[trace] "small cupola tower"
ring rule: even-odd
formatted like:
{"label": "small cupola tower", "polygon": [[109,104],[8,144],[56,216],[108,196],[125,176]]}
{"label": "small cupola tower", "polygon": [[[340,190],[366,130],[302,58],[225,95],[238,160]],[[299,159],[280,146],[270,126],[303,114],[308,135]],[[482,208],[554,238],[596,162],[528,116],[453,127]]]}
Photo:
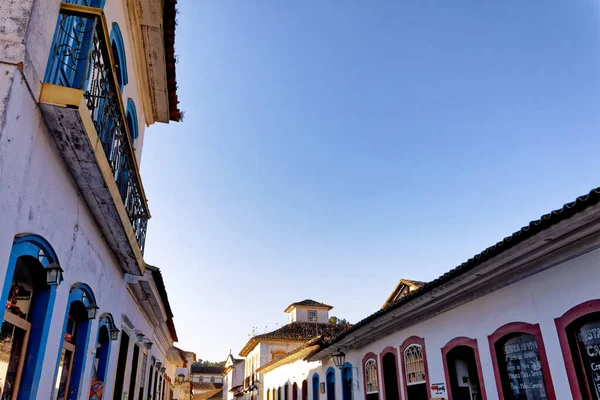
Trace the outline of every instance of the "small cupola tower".
{"label": "small cupola tower", "polygon": [[289,317],[289,323],[298,322],[329,323],[329,312],[333,307],[329,305],[312,300],[307,299],[302,301],[290,304],[285,310]]}

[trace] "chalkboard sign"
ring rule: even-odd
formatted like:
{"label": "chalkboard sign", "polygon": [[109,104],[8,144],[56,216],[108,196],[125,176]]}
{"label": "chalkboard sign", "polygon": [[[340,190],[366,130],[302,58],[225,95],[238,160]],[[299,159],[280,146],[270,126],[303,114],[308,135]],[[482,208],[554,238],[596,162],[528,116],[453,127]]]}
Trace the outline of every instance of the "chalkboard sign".
{"label": "chalkboard sign", "polygon": [[595,393],[595,399],[600,399],[600,321],[595,321],[583,325],[577,334],[579,345],[579,349],[588,380],[591,393]]}
{"label": "chalkboard sign", "polygon": [[500,351],[498,355],[502,354],[504,358],[503,379],[503,385],[505,398],[519,400],[546,400],[547,398],[543,376],[543,368],[539,356],[539,352],[536,340],[533,335],[521,333],[506,340],[500,343]]}

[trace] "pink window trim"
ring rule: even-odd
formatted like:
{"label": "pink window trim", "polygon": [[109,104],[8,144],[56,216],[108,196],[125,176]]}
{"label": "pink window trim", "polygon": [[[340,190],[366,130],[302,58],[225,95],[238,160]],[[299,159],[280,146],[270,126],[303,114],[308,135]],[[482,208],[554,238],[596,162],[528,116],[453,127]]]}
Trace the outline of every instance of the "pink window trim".
{"label": "pink window trim", "polygon": [[383,356],[391,352],[395,356],[396,364],[397,381],[398,389],[397,387],[399,399],[401,391],[400,384],[400,378],[398,364],[398,356],[396,348],[391,346],[388,346],[382,350],[379,356],[379,360],[381,367],[382,374],[381,375],[381,388],[380,393],[381,395],[379,399],[386,400],[385,387],[385,374],[383,371],[384,366],[383,361]]}
{"label": "pink window trim", "polygon": [[379,375],[379,367],[378,358],[376,354],[372,352],[369,352],[364,356],[362,360],[363,378],[363,388],[364,396],[365,400],[366,400],[367,396],[367,393],[366,389],[367,382],[365,364],[368,360],[372,359],[375,361],[376,371],[376,377],[378,385],[378,397],[382,391],[381,389]]}
{"label": "pink window trim", "polygon": [[574,400],[583,400],[578,383],[577,375],[573,359],[568,341],[567,328],[571,323],[584,316],[593,313],[600,312],[600,299],[595,299],[580,304],[570,309],[560,317],[555,319],[555,323],[558,335],[562,353],[567,375],[572,395]]}
{"label": "pink window trim", "polygon": [[483,378],[482,370],[478,348],[477,340],[465,337],[458,337],[451,340],[441,349],[444,371],[448,396],[448,400],[453,400],[450,382],[449,370],[447,360],[447,354],[456,347],[463,346],[472,348],[474,352],[477,371],[481,390],[482,399],[487,400],[487,396]]}
{"label": "pink window trim", "polygon": [[525,333],[533,335],[535,337],[538,348],[543,370],[548,373],[544,373],[544,381],[546,388],[546,393],[549,400],[556,400],[556,397],[553,385],[543,340],[540,329],[539,324],[531,324],[523,322],[513,322],[504,325],[497,329],[495,332],[488,336],[490,350],[498,394],[500,400],[504,400],[501,377],[498,364],[495,346],[496,342],[505,336],[512,333]]}
{"label": "pink window trim", "polygon": [[400,347],[400,355],[401,359],[400,363],[402,367],[402,379],[404,392],[404,398],[408,400],[408,386],[406,380],[406,374],[404,362],[404,350],[409,346],[413,344],[417,344],[421,346],[423,355],[425,373],[426,377],[426,386],[427,398],[431,400],[430,382],[428,368],[428,364],[426,352],[425,341],[423,338],[416,336],[411,336],[404,341]]}

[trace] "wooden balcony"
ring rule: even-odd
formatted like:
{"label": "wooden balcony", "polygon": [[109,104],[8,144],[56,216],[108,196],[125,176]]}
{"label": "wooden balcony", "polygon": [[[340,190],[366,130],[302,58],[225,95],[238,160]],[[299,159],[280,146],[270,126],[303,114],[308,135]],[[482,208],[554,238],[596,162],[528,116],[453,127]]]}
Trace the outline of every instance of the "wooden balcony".
{"label": "wooden balcony", "polygon": [[55,141],[63,159],[110,247],[117,258],[123,271],[135,275],[142,275],[145,268],[143,256],[147,225],[150,215],[132,144],[123,101],[117,76],[105,18],[101,9],[70,4],[62,2],[45,78],[40,97],[40,108],[49,131]]}

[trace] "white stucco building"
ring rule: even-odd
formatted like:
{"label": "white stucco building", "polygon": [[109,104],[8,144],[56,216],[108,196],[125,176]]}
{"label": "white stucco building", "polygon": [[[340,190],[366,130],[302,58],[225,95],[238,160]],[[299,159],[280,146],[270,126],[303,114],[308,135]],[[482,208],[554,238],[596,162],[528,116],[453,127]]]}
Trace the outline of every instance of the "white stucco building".
{"label": "white stucco building", "polygon": [[177,104],[174,58],[175,0],[21,0],[0,2],[0,222],[0,261],[1,303],[6,305],[0,336],[0,398],[37,399],[89,399],[90,391],[103,389],[103,398],[155,400],[170,399],[176,372],[186,362],[172,344],[178,340],[160,269],[145,264],[143,256],[146,231],[150,214],[139,172],[146,127],[156,122],[178,121],[181,117]]}
{"label": "white stucco building", "polygon": [[576,400],[600,398],[600,298],[593,278],[600,269],[600,189],[596,189],[559,209],[545,215],[438,278],[389,301],[382,308],[335,337],[322,343],[310,343],[257,370],[262,376],[263,400],[374,400],[467,399],[474,400],[521,399]]}
{"label": "white stucco building", "polygon": [[243,387],[245,367],[245,359],[237,359],[230,353],[227,358],[225,364],[225,368],[223,372],[223,387],[222,400],[233,400],[238,397],[243,396],[244,392]]}
{"label": "white stucco building", "polygon": [[344,326],[329,323],[329,311],[334,307],[309,299],[290,304],[284,311],[288,316],[289,323],[273,331],[253,336],[240,351],[239,355],[245,358],[244,363],[244,376],[241,391],[235,392],[244,398],[239,400],[255,400],[263,398],[264,390],[264,384],[259,369],[265,365],[281,358],[302,346],[308,341],[324,336],[331,337],[343,330]]}

